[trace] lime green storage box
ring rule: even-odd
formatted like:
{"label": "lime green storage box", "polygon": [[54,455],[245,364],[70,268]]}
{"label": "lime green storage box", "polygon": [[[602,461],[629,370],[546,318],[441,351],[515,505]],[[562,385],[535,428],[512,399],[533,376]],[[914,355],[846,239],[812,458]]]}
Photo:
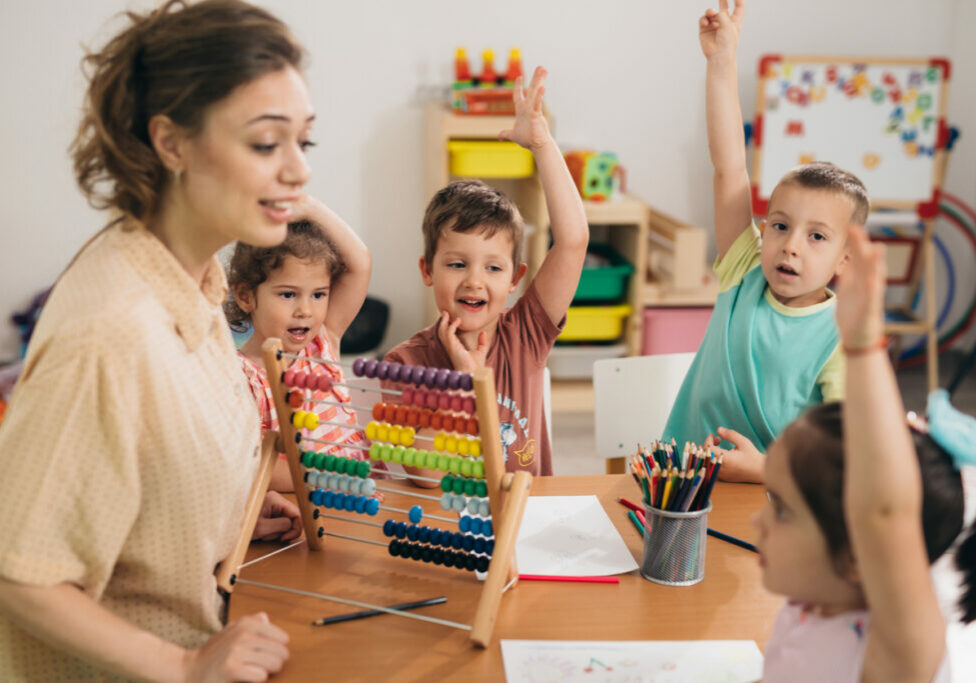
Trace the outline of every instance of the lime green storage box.
{"label": "lime green storage box", "polygon": [[457,176],[483,178],[524,178],[532,176],[534,172],[534,161],[532,153],[513,142],[503,141],[463,140],[449,140],[447,144],[450,158],[449,168],[451,174]]}
{"label": "lime green storage box", "polygon": [[573,302],[585,302],[618,300],[625,297],[629,277],[634,273],[634,267],[617,252],[608,245],[598,243],[589,245],[587,252],[587,260],[590,261],[593,256],[609,265],[590,266],[584,264],[578,287],[574,296]]}
{"label": "lime green storage box", "polygon": [[557,338],[560,341],[609,341],[617,339],[623,335],[624,323],[631,312],[631,307],[626,304],[612,306],[592,306],[570,307],[567,312],[567,319],[565,327]]}

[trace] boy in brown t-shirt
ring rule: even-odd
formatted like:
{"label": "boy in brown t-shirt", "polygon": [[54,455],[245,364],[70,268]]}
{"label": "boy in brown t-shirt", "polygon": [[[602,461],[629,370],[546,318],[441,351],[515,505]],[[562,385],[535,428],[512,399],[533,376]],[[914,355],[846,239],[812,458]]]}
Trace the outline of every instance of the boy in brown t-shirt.
{"label": "boy in brown t-shirt", "polygon": [[549,352],[564,323],[566,312],[577,288],[587,248],[589,232],[580,196],[541,111],[546,70],[537,68],[526,93],[518,81],[515,90],[516,117],[513,129],[500,132],[499,139],[511,140],[532,151],[545,195],[551,222],[553,244],[528,290],[511,309],[504,310],[507,295],[513,292],[528,268],[520,259],[523,225],[518,209],[502,193],[478,181],[457,181],[440,190],[428,204],[423,223],[424,253],[419,262],[423,283],[432,288],[441,319],[388,352],[385,360],[435,367],[449,367],[469,373],[479,366],[490,366],[494,372],[507,470],[524,469],[535,475],[552,475],[551,451],[543,404],[544,367]]}

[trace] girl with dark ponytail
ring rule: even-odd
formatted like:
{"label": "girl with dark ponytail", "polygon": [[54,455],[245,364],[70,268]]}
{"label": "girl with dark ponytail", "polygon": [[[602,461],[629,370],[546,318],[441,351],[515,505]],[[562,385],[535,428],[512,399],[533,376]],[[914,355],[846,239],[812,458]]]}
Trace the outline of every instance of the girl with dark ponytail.
{"label": "girl with dark ponytail", "polygon": [[[285,25],[267,11],[238,0],[169,1],[148,14],[128,13],[129,25],[83,61],[90,84],[72,151],[77,182],[93,207],[110,211],[108,225],[81,250],[56,284],[35,330],[22,373],[0,432],[0,680],[100,680],[109,676],[153,680],[263,680],[280,669],[288,655],[286,634],[259,614],[225,625],[226,602],[217,591],[214,570],[234,544],[258,461],[259,422],[221,310],[228,288],[215,251],[234,240],[269,248],[285,239],[287,222],[302,218],[298,207],[309,172],[306,157],[313,114],[300,68],[303,52]],[[269,492],[254,536],[288,540],[301,534],[296,506]]]}
{"label": "girl with dark ponytail", "polygon": [[[930,395],[926,420],[904,410],[883,340],[884,261],[882,248],[872,246],[862,228],[852,225],[849,236],[850,261],[837,286],[837,320],[846,357],[846,401],[815,407],[791,424],[769,449],[765,476],[769,501],[756,518],[764,585],[788,598],[765,649],[763,681],[947,681],[946,628],[930,574],[930,565],[950,547],[963,527],[964,498],[959,466],[976,463],[976,420],[953,411],[943,390]],[[970,535],[962,544],[956,557],[966,585],[961,605],[965,621],[976,619],[976,536]]]}

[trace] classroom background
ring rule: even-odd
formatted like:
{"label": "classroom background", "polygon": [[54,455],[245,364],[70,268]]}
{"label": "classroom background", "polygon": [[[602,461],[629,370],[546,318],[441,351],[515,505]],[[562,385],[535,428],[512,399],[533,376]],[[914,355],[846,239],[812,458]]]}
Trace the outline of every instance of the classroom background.
{"label": "classroom background", "polygon": [[[655,209],[706,231],[708,261],[713,257],[711,182],[704,127],[704,61],[698,45],[696,20],[709,3],[612,1],[599,6],[579,1],[529,3],[500,0],[486,5],[439,1],[345,3],[277,0],[261,2],[292,26],[309,51],[307,75],[317,115],[309,192],[324,200],[353,225],[373,252],[374,266],[370,294],[389,303],[391,315],[382,348],[389,348],[427,323],[424,291],[416,268],[422,245],[419,226],[425,204],[425,103],[442,97],[453,76],[454,48],[466,45],[473,72],[480,71],[482,49],[493,48],[498,69],[504,69],[509,47],[520,47],[526,72],[540,63],[550,69],[546,99],[560,147],[614,151],[627,170],[628,190]],[[105,222],[105,215],[88,207],[75,186],[67,150],[78,123],[83,84],[79,63],[83,44],[99,45],[121,21],[121,10],[154,6],[152,1],[95,0],[85,3],[52,0],[42,3],[4,3],[0,13],[0,54],[7,67],[0,76],[6,104],[0,112],[6,152],[0,160],[0,199],[7,211],[0,241],[0,318],[27,307],[35,294],[51,284],[83,242]],[[971,205],[976,204],[976,129],[968,131],[966,114],[976,106],[976,46],[969,38],[976,21],[976,4],[962,0],[885,0],[846,1],[751,0],[739,53],[740,92],[746,121],[754,114],[758,57],[764,53],[843,55],[945,56],[952,60],[948,120],[962,131],[951,155],[945,189]],[[21,351],[16,327],[5,322],[0,325],[0,362],[14,360]],[[976,286],[976,272],[957,272],[957,288],[968,293]],[[957,235],[948,234],[945,243],[951,251],[967,248]],[[968,350],[976,337],[971,330],[958,344]],[[959,295],[954,306],[964,308],[969,297]]]}

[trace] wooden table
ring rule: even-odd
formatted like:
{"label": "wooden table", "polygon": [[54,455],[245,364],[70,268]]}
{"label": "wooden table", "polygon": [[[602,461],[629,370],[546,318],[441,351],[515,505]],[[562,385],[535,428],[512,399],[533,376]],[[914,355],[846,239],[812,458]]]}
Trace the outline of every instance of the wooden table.
{"label": "wooden table", "polygon": [[[756,553],[710,537],[707,542],[705,580],[691,587],[664,587],[642,578],[637,570],[620,576],[620,584],[521,582],[503,595],[491,646],[482,651],[468,641],[468,631],[387,615],[321,627],[310,626],[313,619],[351,612],[359,608],[252,586],[237,585],[230,603],[231,618],[262,611],[289,633],[291,658],[277,680],[503,680],[503,668],[499,639],[582,640],[646,640],[749,639],[764,647],[782,600],[763,590]],[[325,552],[309,552],[303,544],[240,571],[242,578],[385,605],[447,595],[447,603],[421,609],[418,613],[471,624],[481,585],[471,573],[389,556],[385,548],[327,537]],[[638,499],[637,486],[628,475],[535,478],[532,495],[597,495],[639,564],[643,543],[617,498]],[[762,486],[722,483],[715,486],[709,526],[747,541],[756,538],[748,519],[764,500]],[[381,530],[357,524],[327,520],[327,530],[381,540]],[[274,544],[252,544],[248,560],[273,550]]]}

